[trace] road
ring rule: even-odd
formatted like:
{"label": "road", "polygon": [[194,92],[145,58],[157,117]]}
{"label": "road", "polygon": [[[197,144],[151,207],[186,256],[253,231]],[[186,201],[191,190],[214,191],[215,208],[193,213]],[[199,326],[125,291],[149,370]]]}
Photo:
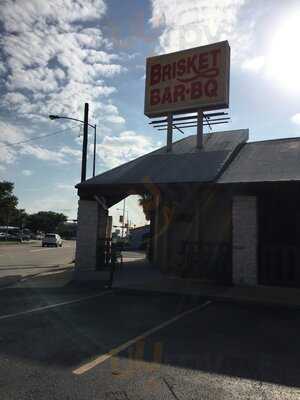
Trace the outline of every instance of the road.
{"label": "road", "polygon": [[75,241],[65,241],[62,248],[54,248],[42,247],[40,242],[37,241],[32,243],[14,245],[10,244],[7,245],[0,243],[0,287],[4,286],[16,280],[51,269],[51,268],[67,264],[74,260],[75,252]]}

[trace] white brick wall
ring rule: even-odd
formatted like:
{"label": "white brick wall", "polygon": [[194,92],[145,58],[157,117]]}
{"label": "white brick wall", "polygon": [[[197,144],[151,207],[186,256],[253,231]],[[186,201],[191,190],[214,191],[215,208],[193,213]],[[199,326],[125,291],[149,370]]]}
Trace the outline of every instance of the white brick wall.
{"label": "white brick wall", "polygon": [[237,285],[246,285],[253,286],[257,285],[257,234],[257,200],[255,196],[235,196],[233,200],[232,214],[233,234],[233,283]]}
{"label": "white brick wall", "polygon": [[79,200],[78,205],[78,220],[77,241],[76,250],[75,271],[89,269],[95,269],[97,262],[97,243],[99,238],[105,238],[107,216],[107,212],[95,201]]}

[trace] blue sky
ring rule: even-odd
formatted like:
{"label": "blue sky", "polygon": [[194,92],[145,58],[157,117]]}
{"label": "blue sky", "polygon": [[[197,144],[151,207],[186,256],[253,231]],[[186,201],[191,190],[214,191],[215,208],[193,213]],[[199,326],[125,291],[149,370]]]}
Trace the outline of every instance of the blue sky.
{"label": "blue sky", "polygon": [[[164,134],[151,129],[143,113],[145,60],[147,56],[193,47],[227,39],[232,49],[231,67],[230,112],[233,121],[225,129],[250,128],[250,141],[296,136],[300,134],[300,60],[298,41],[300,34],[300,0],[209,0],[122,0],[2,0],[0,6],[0,97],[0,178],[14,181],[20,206],[31,212],[50,210],[63,212],[71,218],[76,218],[77,200],[74,185],[79,181],[81,162],[81,140],[79,124],[61,121],[50,121],[47,117],[50,113],[82,118],[84,101],[90,102],[90,122],[98,125],[97,168],[98,173],[159,147],[165,140]],[[130,219],[139,225],[144,221],[133,199],[129,204]],[[62,131],[55,136],[16,145],[12,144],[37,136]],[[91,176],[92,147],[90,147],[88,174]],[[187,134],[195,133],[191,129]]]}

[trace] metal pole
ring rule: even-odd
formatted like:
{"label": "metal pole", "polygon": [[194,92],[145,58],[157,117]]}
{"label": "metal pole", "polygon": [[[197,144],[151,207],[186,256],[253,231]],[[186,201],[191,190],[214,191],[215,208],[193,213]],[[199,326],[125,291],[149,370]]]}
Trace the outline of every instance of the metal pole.
{"label": "metal pole", "polygon": [[200,149],[203,147],[203,112],[202,110],[198,110],[197,117],[197,148]]}
{"label": "metal pole", "polygon": [[94,130],[94,147],[93,162],[93,177],[95,176],[95,172],[96,156],[96,125],[95,123]]}
{"label": "metal pole", "polygon": [[122,231],[122,238],[124,238],[124,234],[125,222],[125,205],[126,199],[124,199],[123,206],[123,216]]}
{"label": "metal pole", "polygon": [[88,120],[89,104],[87,103],[85,103],[84,114],[84,125],[83,138],[82,157],[82,161],[81,178],[81,182],[84,182],[86,179],[87,156],[88,136]]}
{"label": "metal pole", "polygon": [[173,116],[170,112],[167,117],[167,125],[168,123],[167,130],[167,152],[170,152],[172,149],[172,142],[173,124]]}

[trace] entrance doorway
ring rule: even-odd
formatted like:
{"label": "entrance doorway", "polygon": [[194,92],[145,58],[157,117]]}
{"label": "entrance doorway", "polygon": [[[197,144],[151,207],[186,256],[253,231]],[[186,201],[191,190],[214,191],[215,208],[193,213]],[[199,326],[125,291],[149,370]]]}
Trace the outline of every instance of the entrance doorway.
{"label": "entrance doorway", "polygon": [[262,196],[259,200],[258,220],[259,230],[259,283],[265,285],[295,287],[300,287],[300,213],[299,204],[297,196],[286,196],[283,198],[277,195]]}

